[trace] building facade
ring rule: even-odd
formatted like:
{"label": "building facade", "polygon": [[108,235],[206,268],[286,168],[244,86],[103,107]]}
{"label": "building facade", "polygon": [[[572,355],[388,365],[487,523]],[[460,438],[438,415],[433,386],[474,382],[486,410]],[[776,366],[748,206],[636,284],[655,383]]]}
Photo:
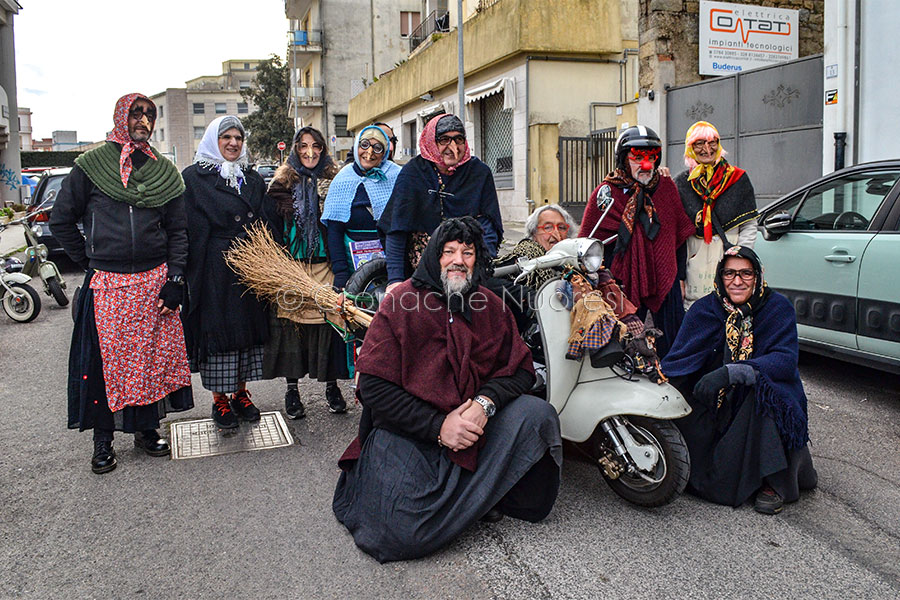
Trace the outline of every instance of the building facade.
{"label": "building facade", "polygon": [[157,106],[157,121],[151,141],[153,146],[173,161],[180,170],[190,165],[207,126],[217,117],[227,115],[246,116],[255,110],[255,106],[241,96],[241,90],[250,88],[256,76],[256,71],[261,59],[246,60],[230,60],[222,63],[222,74],[198,77],[185,82],[185,88],[169,88],[150,97]]}
{"label": "building facade", "polygon": [[20,155],[14,37],[13,30],[14,17],[21,7],[15,0],[0,0],[0,207],[24,201],[26,189],[21,185],[21,166]]}
{"label": "building facade", "polygon": [[287,63],[291,73],[291,99],[290,112],[296,128],[307,125],[315,127],[321,131],[328,142],[333,155],[342,160],[352,146],[352,135],[348,125],[348,107],[350,100],[383,74],[393,69],[406,58],[409,51],[409,37],[420,23],[424,3],[420,0],[372,0],[368,3],[351,0],[285,0],[285,13],[289,23]]}
{"label": "building facade", "polygon": [[561,201],[561,170],[559,155],[565,138],[589,139],[589,135],[635,121],[637,80],[637,0],[597,0],[589,3],[578,0],[467,0],[463,6],[465,108],[458,106],[456,2],[449,2],[446,20],[435,19],[437,26],[447,23],[452,31],[434,31],[410,55],[404,63],[351,100],[348,123],[352,130],[376,120],[390,124],[399,139],[397,157],[400,163],[417,154],[418,137],[428,119],[442,112],[457,114],[465,123],[471,151],[492,169],[504,219],[524,220],[535,206]]}
{"label": "building facade", "polygon": [[32,113],[29,107],[18,107],[19,144],[20,151],[29,151],[33,150],[33,133],[31,121]]}

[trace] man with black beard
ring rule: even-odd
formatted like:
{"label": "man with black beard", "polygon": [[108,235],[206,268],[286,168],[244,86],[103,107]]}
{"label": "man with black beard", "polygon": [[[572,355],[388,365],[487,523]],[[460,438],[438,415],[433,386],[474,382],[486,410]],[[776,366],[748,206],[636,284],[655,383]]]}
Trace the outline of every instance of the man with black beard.
{"label": "man with black beard", "polygon": [[555,501],[560,481],[561,441],[556,410],[542,399],[523,394],[534,384],[531,353],[517,334],[514,320],[499,298],[481,285],[490,258],[479,223],[472,217],[445,220],[434,232],[411,279],[400,284],[385,297],[367,332],[356,370],[360,373],[357,394],[363,408],[358,434],[338,463],[344,471],[335,490],[333,509],[338,519],[348,528],[358,546],[381,562],[422,557],[447,544],[476,520],[494,521],[507,515],[536,523],[548,515]]}

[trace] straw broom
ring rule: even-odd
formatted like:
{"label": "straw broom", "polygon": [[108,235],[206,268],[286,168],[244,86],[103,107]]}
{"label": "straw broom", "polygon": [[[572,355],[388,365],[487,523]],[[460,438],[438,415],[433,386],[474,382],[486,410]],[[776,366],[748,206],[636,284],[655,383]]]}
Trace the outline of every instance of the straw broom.
{"label": "straw broom", "polygon": [[245,229],[249,237],[233,241],[231,248],[225,254],[226,263],[238,276],[239,280],[260,298],[276,304],[288,311],[314,310],[338,315],[358,325],[368,327],[373,317],[361,310],[345,299],[342,311],[338,309],[338,294],[331,287],[315,281],[307,273],[300,262],[293,259],[273,238],[267,227],[260,221]]}

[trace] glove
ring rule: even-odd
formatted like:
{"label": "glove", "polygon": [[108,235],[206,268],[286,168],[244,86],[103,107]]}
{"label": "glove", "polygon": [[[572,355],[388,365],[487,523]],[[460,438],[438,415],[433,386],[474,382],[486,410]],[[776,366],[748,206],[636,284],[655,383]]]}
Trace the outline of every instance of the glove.
{"label": "glove", "polygon": [[731,383],[727,367],[723,366],[706,374],[698,381],[693,390],[693,397],[699,401],[709,406],[715,406],[718,396],[719,391],[724,388],[728,387]]}
{"label": "glove", "polygon": [[171,310],[177,309],[183,302],[184,289],[184,285],[176,283],[172,281],[167,281],[162,288],[158,297],[163,300],[163,306]]}

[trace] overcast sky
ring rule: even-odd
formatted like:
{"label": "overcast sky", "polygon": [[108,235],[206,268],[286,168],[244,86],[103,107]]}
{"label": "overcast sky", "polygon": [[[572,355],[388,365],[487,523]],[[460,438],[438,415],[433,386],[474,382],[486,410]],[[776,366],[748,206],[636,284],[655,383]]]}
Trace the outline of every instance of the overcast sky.
{"label": "overcast sky", "polygon": [[125,93],[138,92],[151,95],[170,87],[183,87],[186,80],[203,75],[221,74],[221,62],[231,59],[265,59],[273,53],[283,57],[286,49],[288,22],[284,16],[284,0],[91,0],[84,2],[73,0],[18,0],[23,7],[15,19],[14,32],[16,50],[18,105],[32,109],[33,138],[49,137],[54,130],[77,130],[80,141],[99,141],[113,127],[112,116],[116,100]]}

